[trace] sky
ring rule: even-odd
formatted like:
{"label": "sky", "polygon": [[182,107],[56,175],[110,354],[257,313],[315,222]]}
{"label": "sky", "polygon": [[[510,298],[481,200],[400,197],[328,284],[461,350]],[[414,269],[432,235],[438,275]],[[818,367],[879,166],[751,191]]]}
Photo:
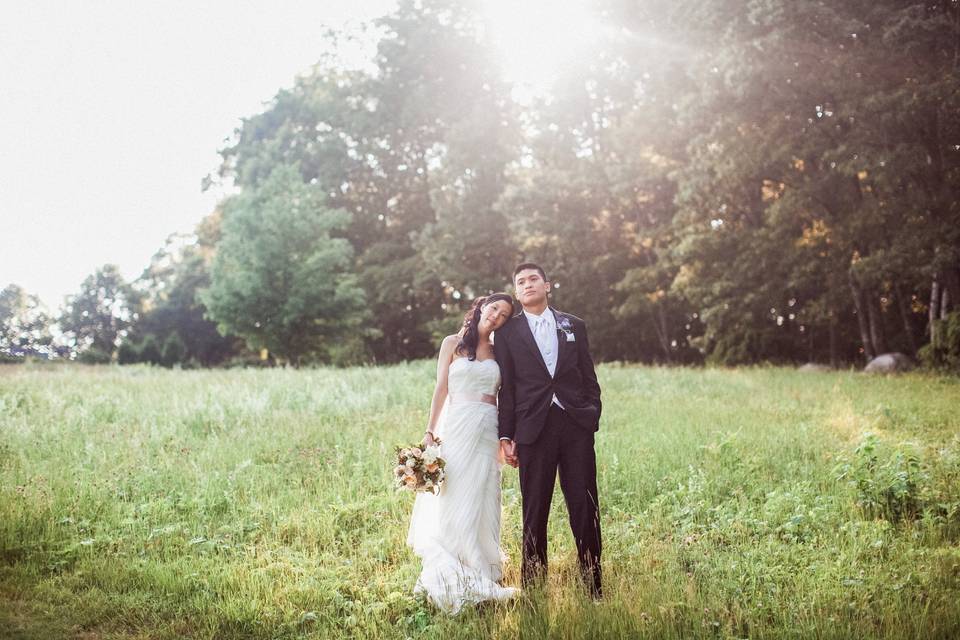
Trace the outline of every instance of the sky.
{"label": "sky", "polygon": [[171,232],[190,233],[203,216],[211,212],[224,191],[201,193],[201,179],[218,168],[218,151],[243,118],[259,113],[274,95],[321,58],[323,45],[319,36],[325,26],[348,29],[390,11],[394,2],[383,0],[257,2],[253,1],[156,2],[116,0],[5,3],[0,30],[0,224],[0,288],[14,283],[39,296],[52,312],[61,306],[65,295],[77,292],[83,279],[104,263],[118,264],[127,279],[137,278]]}
{"label": "sky", "polygon": [[[13,283],[40,297],[52,313],[62,306],[66,295],[78,292],[83,279],[105,264],[117,264],[128,281],[137,278],[171,233],[189,233],[226,193],[223,188],[201,192],[201,180],[219,168],[218,152],[245,118],[263,111],[269,101],[321,58],[326,45],[320,36],[327,28],[349,31],[395,8],[394,0],[228,1],[41,0],[6,4],[0,30],[0,227],[0,288]],[[544,90],[564,65],[587,51],[594,36],[588,0],[523,0],[485,0],[481,5],[501,71],[528,97]],[[337,52],[347,62],[359,66],[364,54],[360,48]]]}

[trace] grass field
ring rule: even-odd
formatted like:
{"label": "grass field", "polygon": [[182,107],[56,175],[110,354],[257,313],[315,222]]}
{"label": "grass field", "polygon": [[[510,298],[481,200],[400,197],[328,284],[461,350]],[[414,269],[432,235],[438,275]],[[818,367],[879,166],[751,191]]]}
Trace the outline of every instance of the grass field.
{"label": "grass field", "polygon": [[[787,369],[668,369],[606,365],[599,368],[605,411],[597,441],[607,600],[595,606],[575,587],[575,552],[558,492],[551,521],[551,578],[546,591],[512,605],[472,608],[450,620],[410,594],[419,563],[403,544],[412,498],[391,489],[392,446],[418,437],[424,426],[434,372],[429,361],[391,367],[354,369],[170,371],[150,368],[13,366],[0,368],[0,637],[21,638],[469,638],[582,638],[607,637],[692,638],[956,638],[960,631],[960,379],[919,375],[875,379],[851,372],[805,373]],[[507,584],[519,583],[520,501],[516,471],[504,469],[504,542],[509,556]]]}

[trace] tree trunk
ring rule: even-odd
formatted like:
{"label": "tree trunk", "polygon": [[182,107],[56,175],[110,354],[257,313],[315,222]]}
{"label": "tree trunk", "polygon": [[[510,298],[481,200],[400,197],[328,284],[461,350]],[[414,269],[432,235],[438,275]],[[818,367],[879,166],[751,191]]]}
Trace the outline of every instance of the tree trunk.
{"label": "tree trunk", "polygon": [[940,306],[940,318],[945,319],[947,315],[960,301],[960,275],[955,268],[946,268],[943,273],[943,282]]}
{"label": "tree trunk", "polygon": [[868,314],[868,322],[871,340],[874,350],[876,356],[887,352],[881,312],[876,300],[871,296],[867,296],[866,306]]}
{"label": "tree trunk", "polygon": [[874,358],[876,354],[874,350],[867,324],[867,312],[864,305],[862,293],[852,273],[849,273],[849,284],[851,291],[858,323],[865,358],[868,362]]}
{"label": "tree trunk", "polygon": [[937,321],[939,317],[939,312],[940,294],[939,283],[936,275],[934,275],[931,285],[931,292],[929,308],[928,325],[928,329],[930,336],[930,344],[934,347],[938,345],[937,326]]}
{"label": "tree trunk", "polygon": [[829,316],[829,352],[830,366],[833,368],[837,368],[838,362],[836,348],[836,316],[831,309]]}
{"label": "tree trunk", "polygon": [[657,337],[667,362],[672,362],[672,355],[670,351],[670,347],[666,328],[666,324],[663,319],[663,310],[657,305],[658,308],[651,308],[650,312]]}
{"label": "tree trunk", "polygon": [[917,347],[910,318],[910,313],[907,306],[907,302],[902,294],[901,286],[897,284],[894,291],[898,304],[899,310],[907,339],[907,343],[910,350],[910,355],[913,356],[917,353]]}
{"label": "tree trunk", "polygon": [[664,305],[658,305],[658,316],[660,323],[664,346],[668,363],[672,363],[673,358],[673,354],[671,350],[671,345],[669,341],[669,332],[666,312],[665,311]]}

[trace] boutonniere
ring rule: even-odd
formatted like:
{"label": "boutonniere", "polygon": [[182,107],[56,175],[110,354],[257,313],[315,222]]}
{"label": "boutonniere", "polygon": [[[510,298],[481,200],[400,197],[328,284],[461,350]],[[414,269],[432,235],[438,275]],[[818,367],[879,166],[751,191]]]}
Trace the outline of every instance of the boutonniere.
{"label": "boutonniere", "polygon": [[575,341],[575,336],[572,323],[568,317],[564,316],[559,316],[557,323],[558,329],[564,332],[567,342]]}

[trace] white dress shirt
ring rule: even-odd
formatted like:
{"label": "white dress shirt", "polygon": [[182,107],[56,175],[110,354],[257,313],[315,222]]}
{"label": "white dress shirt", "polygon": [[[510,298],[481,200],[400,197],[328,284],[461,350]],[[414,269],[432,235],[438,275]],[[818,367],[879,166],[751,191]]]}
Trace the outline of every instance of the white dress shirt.
{"label": "white dress shirt", "polygon": [[[535,315],[525,310],[523,311],[540,353],[551,377],[555,376],[558,354],[558,340],[556,319],[552,310],[548,306],[541,315]],[[553,402],[562,409],[562,405],[554,393]]]}

